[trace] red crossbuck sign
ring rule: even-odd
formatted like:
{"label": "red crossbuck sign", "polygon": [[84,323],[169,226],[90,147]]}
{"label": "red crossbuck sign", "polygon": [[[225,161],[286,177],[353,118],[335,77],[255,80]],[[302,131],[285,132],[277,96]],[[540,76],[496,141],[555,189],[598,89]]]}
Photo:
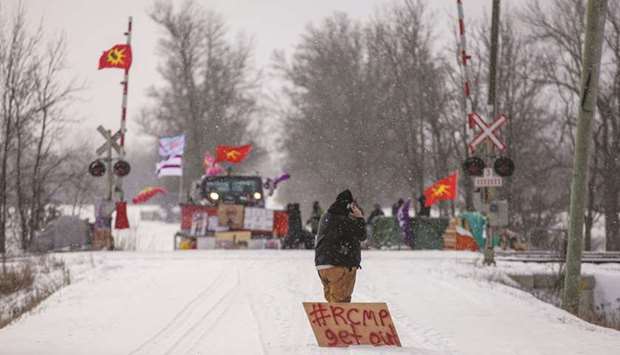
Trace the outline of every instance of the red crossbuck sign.
{"label": "red crossbuck sign", "polygon": [[482,130],[469,144],[469,149],[473,153],[478,145],[488,139],[501,151],[505,150],[506,146],[495,133],[500,127],[506,123],[508,119],[503,115],[498,116],[492,123],[491,125],[488,125],[486,121],[476,113],[470,113],[468,116],[470,130],[477,126]]}

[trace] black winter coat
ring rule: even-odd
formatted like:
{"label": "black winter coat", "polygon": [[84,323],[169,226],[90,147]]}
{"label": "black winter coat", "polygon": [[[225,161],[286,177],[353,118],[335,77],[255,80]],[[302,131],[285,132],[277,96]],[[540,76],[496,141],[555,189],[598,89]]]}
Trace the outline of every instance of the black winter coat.
{"label": "black winter coat", "polygon": [[329,265],[351,267],[359,268],[361,260],[361,247],[360,242],[367,239],[366,224],[363,218],[353,218],[345,214],[340,214],[334,213],[331,208],[321,218],[318,231],[315,252],[315,265]]}

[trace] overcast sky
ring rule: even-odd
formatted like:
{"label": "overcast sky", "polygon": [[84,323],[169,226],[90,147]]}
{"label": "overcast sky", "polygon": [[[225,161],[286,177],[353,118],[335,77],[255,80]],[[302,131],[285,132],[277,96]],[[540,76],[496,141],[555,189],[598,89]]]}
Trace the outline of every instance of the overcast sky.
{"label": "overcast sky", "polygon": [[[85,123],[79,127],[95,134],[94,128],[100,124],[115,130],[119,128],[120,116],[122,70],[97,70],[98,59],[101,53],[115,44],[126,42],[123,34],[127,27],[128,16],[133,16],[134,26],[132,45],[134,59],[130,74],[128,116],[129,122],[128,149],[131,149],[132,140],[136,143],[137,126],[132,123],[140,108],[147,103],[146,89],[160,80],[156,70],[159,61],[156,55],[156,42],[161,32],[148,17],[146,13],[154,0],[22,0],[31,23],[37,24],[42,20],[47,34],[65,33],[67,41],[67,73],[86,83],[86,89],[79,94],[83,100],[72,107],[77,117]],[[346,12],[354,19],[365,19],[372,15],[378,7],[393,0],[196,0],[202,5],[221,14],[234,32],[242,31],[254,38],[256,67],[261,68],[269,65],[272,52],[278,49],[290,54],[308,22],[317,22],[336,11]],[[449,36],[456,26],[453,20],[457,14],[456,0],[428,0],[428,4],[435,14],[436,34]],[[479,18],[484,11],[490,13],[491,0],[463,0],[466,20]],[[20,0],[2,0],[2,11],[11,14]],[[520,3],[525,0],[510,0],[511,4]],[[76,130],[73,134],[84,134]]]}

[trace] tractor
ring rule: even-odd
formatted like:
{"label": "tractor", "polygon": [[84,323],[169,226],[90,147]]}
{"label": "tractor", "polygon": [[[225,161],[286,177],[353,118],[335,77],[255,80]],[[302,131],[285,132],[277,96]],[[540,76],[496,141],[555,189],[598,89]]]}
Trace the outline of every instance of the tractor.
{"label": "tractor", "polygon": [[288,235],[288,211],[282,211],[266,209],[262,178],[258,176],[227,175],[219,176],[203,176],[195,185],[188,203],[181,204],[181,230],[175,234],[174,249],[250,248],[254,249],[265,248],[281,248],[281,239]]}

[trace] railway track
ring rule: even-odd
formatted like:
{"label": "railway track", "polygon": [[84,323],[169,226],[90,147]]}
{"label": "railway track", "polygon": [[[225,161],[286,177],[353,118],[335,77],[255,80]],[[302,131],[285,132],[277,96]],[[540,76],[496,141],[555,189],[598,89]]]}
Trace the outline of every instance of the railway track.
{"label": "railway track", "polygon": [[[497,260],[506,261],[526,262],[543,263],[565,262],[565,257],[558,252],[552,251],[533,250],[531,251],[496,251],[495,255]],[[585,263],[601,264],[606,263],[620,263],[620,252],[583,252],[582,257],[582,262]]]}

